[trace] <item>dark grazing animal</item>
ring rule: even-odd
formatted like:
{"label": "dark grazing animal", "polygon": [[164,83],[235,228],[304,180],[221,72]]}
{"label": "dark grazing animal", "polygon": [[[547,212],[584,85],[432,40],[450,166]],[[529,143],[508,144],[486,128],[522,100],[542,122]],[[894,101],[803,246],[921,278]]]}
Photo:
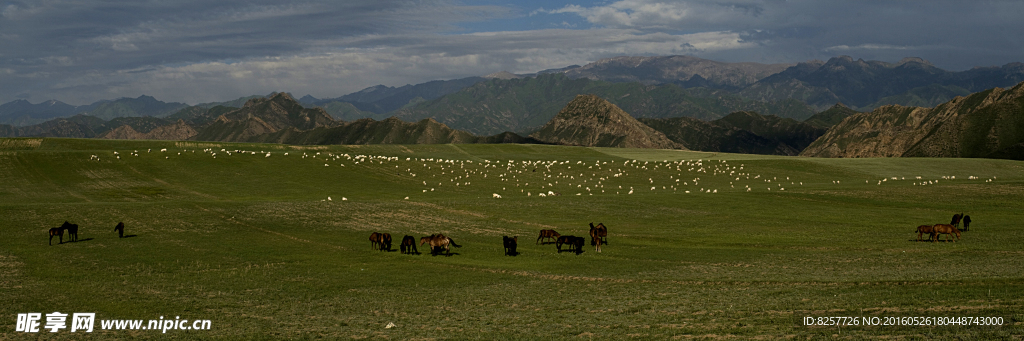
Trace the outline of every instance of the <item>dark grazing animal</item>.
{"label": "dark grazing animal", "polygon": [[123,222],[119,222],[115,228],[113,229],[118,232],[119,238],[123,238],[124,231],[124,227],[125,227]]}
{"label": "dark grazing animal", "polygon": [[969,230],[969,226],[971,222],[971,219],[969,215],[965,215],[962,220],[964,228],[963,230],[965,231]]}
{"label": "dark grazing animal", "polygon": [[954,214],[949,225],[953,225],[953,226],[958,228],[962,217],[962,214]]}
{"label": "dark grazing animal", "polygon": [[596,227],[590,222],[590,227],[591,245],[595,247],[597,252],[601,252],[601,244],[607,244],[607,228],[602,224],[604,223],[599,223]]}
{"label": "dark grazing animal", "polygon": [[542,229],[537,239],[537,244],[541,243],[542,239],[556,239],[561,236],[559,233],[552,229],[548,230],[549,229]]}
{"label": "dark grazing animal", "polygon": [[519,253],[515,250],[517,249],[517,236],[511,237],[511,238],[507,236],[503,236],[503,243],[504,247],[505,255],[510,256],[515,256]]}
{"label": "dark grazing animal", "polygon": [[59,238],[59,244],[63,244],[63,237],[64,231],[62,228],[58,227],[56,228],[50,228],[48,232],[49,236],[49,245],[53,246],[52,245],[52,237],[54,236],[58,236]]}
{"label": "dark grazing animal", "polygon": [[562,245],[568,245],[567,251],[575,252],[577,255],[583,252],[583,246],[585,242],[585,238],[568,235],[559,237],[556,241],[556,247],[559,253],[564,250],[561,249]]}
{"label": "dark grazing animal", "polygon": [[402,240],[400,247],[402,253],[405,254],[419,253],[416,247],[414,237],[409,235],[405,235]]}
{"label": "dark grazing animal", "polygon": [[433,234],[433,235],[426,237],[421,238],[421,246],[425,243],[429,244],[431,248],[431,254],[434,255],[439,254],[441,249],[445,250],[446,255],[450,256],[450,246],[461,247],[461,246],[457,244],[449,237],[445,236],[442,234]]}
{"label": "dark grazing animal", "polygon": [[369,239],[370,240],[372,249],[377,250],[381,249],[381,244],[383,236],[383,235],[377,232],[372,232],[369,238]]}
{"label": "dark grazing animal", "polygon": [[929,234],[929,241],[933,238],[934,234],[933,225],[920,225],[919,227],[918,225],[916,232],[918,233],[918,237],[917,241],[921,241],[922,239],[923,234]]}
{"label": "dark grazing animal", "polygon": [[942,234],[948,235],[945,240],[946,241],[952,240],[950,236],[955,234],[957,240],[959,240],[961,235],[958,229],[952,225],[942,224],[938,224],[933,226],[933,242],[938,240],[939,235]]}
{"label": "dark grazing animal", "polygon": [[382,250],[391,251],[392,243],[392,236],[388,233],[382,233],[381,236],[380,249]]}
{"label": "dark grazing animal", "polygon": [[78,239],[78,229],[80,227],[76,224],[72,224],[67,221],[65,221],[61,227],[61,229],[68,231],[69,241],[77,241]]}

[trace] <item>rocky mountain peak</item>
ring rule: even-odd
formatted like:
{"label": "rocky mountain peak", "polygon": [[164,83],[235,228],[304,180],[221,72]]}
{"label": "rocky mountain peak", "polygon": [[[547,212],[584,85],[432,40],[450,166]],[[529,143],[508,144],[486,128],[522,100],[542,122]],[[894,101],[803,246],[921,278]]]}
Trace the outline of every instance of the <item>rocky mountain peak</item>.
{"label": "rocky mountain peak", "polygon": [[595,95],[579,95],[570,102],[550,121],[531,137],[543,142],[558,144],[582,146],[672,149],[686,149],[681,145],[668,139],[664,134],[653,129],[636,120],[617,106]]}

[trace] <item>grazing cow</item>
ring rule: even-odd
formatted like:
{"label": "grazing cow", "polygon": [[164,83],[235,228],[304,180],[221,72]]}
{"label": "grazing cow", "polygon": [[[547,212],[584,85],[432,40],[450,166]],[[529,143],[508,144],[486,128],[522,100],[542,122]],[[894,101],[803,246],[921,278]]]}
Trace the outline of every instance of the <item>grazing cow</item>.
{"label": "grazing cow", "polygon": [[457,244],[450,238],[441,234],[433,234],[430,236],[421,238],[421,246],[425,243],[429,244],[431,248],[431,254],[435,255],[439,253],[442,248],[446,251],[446,255],[450,256],[450,246],[461,247],[461,246]]}
{"label": "grazing cow", "polygon": [[78,227],[80,227],[76,224],[71,224],[67,221],[65,221],[61,227],[61,229],[68,231],[69,241],[77,241],[78,239]]}
{"label": "grazing cow", "polygon": [[958,228],[962,217],[962,214],[954,214],[949,225],[953,225],[953,226]]}
{"label": "grazing cow", "polygon": [[590,224],[591,228],[589,232],[592,240],[591,245],[596,247],[596,252],[601,252],[601,244],[607,244],[607,230],[603,223],[599,223],[596,227],[591,222]]}
{"label": "grazing cow", "polygon": [[537,239],[537,244],[541,243],[542,239],[556,239],[561,236],[559,233],[552,229],[550,230],[546,230],[542,229]]}
{"label": "grazing cow", "polygon": [[377,250],[381,249],[381,244],[383,236],[383,235],[377,232],[372,232],[369,238],[369,239],[370,240],[372,249]]}
{"label": "grazing cow", "polygon": [[59,244],[63,244],[63,235],[64,231],[62,228],[58,227],[56,228],[50,228],[48,232],[49,234],[49,245],[53,246],[52,245],[52,237],[54,236],[58,236],[59,238]]}
{"label": "grazing cow", "polygon": [[929,240],[931,240],[934,236],[934,231],[933,226],[935,225],[920,225],[919,227],[918,225],[916,232],[918,233],[918,237],[917,241],[922,241],[922,237],[925,233],[929,234]]}
{"label": "grazing cow", "polygon": [[948,235],[945,240],[946,241],[952,240],[951,239],[950,235],[955,235],[958,241],[960,238],[960,232],[957,228],[952,225],[942,224],[938,224],[933,227],[933,242],[938,240],[939,235],[942,234]]}
{"label": "grazing cow", "polygon": [[123,222],[119,222],[115,228],[113,229],[118,232],[119,238],[123,238],[124,228],[124,224]]}
{"label": "grazing cow", "polygon": [[965,231],[969,230],[969,226],[971,222],[971,219],[969,215],[965,215],[962,220],[964,228],[963,231]]}
{"label": "grazing cow", "polygon": [[503,240],[505,255],[511,256],[515,256],[519,253],[516,251],[517,247],[517,236],[511,237],[511,238],[507,236],[503,236]]}
{"label": "grazing cow", "polygon": [[419,253],[416,247],[414,237],[409,235],[405,235],[402,240],[400,247],[402,254],[408,254]]}

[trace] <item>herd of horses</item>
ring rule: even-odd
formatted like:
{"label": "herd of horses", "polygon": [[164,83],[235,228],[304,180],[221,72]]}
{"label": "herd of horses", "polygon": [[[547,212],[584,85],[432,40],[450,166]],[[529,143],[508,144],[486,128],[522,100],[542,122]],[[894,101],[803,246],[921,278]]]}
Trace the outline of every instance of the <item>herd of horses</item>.
{"label": "herd of horses", "polygon": [[[447,255],[451,256],[450,246],[458,247],[462,246],[457,244],[450,238],[441,234],[432,234],[432,235],[420,238],[420,246],[427,244],[431,247],[431,254],[436,255],[443,251]],[[383,251],[392,251],[392,236],[388,233],[384,233],[372,232],[369,238],[372,249]],[[414,237],[409,235],[405,235],[400,244],[401,253],[406,254],[419,254]]]}
{"label": "herd of horses", "polygon": [[[77,242],[79,239],[78,235],[79,225],[70,223],[66,221],[59,227],[51,228],[48,230],[49,240],[48,244],[52,246],[52,238],[56,236],[59,238],[59,244],[63,244],[63,237],[66,231],[69,238],[69,242]],[[119,238],[124,238],[124,222],[119,222],[114,229],[118,234]]]}
{"label": "herd of horses", "polygon": [[[958,241],[961,236],[961,231],[967,231],[971,222],[971,219],[969,215],[955,214],[949,224],[921,225],[917,227],[916,232],[918,235],[917,241],[922,241],[923,234],[929,234],[929,241],[936,242],[940,235],[944,235],[944,241],[949,242],[954,235]],[[958,229],[961,222],[963,223],[963,230]]]}
{"label": "herd of horses", "polygon": [[[536,242],[538,244],[548,244],[550,240],[554,239],[558,252],[563,252],[562,248],[563,244],[569,247],[565,251],[575,252],[577,255],[583,252],[583,246],[586,238],[569,235],[563,236],[551,228],[546,230],[541,230]],[[601,252],[601,245],[607,245],[607,228],[602,222],[597,225],[590,223],[590,227],[589,234],[591,238],[591,246],[594,246],[597,252]]]}
{"label": "herd of horses", "polygon": [[[565,251],[574,252],[578,255],[583,252],[585,238],[568,235],[564,237],[554,230],[541,230],[536,243],[541,244],[543,240],[548,240],[543,244],[555,243],[559,253]],[[430,246],[432,255],[437,255],[443,252],[447,255],[451,256],[450,247],[461,247],[450,238],[442,234],[432,234],[432,235],[420,238],[420,246],[426,244]],[[601,245],[607,245],[607,229],[603,223],[596,225],[590,223],[591,244],[597,251],[601,253]],[[392,236],[388,233],[373,232],[370,236],[371,248],[375,250],[386,251],[392,251]],[[518,236],[503,236],[503,244],[504,254],[508,256],[515,256],[519,254],[517,250]],[[414,237],[405,234],[400,245],[401,254],[419,254]],[[566,251],[561,248],[567,246]]]}

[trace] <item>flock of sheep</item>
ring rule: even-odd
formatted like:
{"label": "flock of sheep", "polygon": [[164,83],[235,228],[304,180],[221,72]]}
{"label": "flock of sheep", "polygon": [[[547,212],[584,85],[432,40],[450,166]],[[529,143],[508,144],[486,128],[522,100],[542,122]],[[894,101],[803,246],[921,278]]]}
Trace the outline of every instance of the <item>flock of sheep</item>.
{"label": "flock of sheep", "polygon": [[[339,168],[339,173],[359,168],[375,168],[379,171],[390,169],[403,181],[419,184],[419,189],[410,191],[403,199],[413,198],[417,192],[421,194],[444,190],[453,191],[483,187],[495,199],[519,196],[543,198],[564,195],[584,196],[603,195],[627,195],[664,192],[683,194],[699,193],[716,194],[721,192],[786,191],[787,187],[801,187],[806,183],[786,176],[769,176],[753,172],[743,163],[737,165],[726,160],[691,159],[674,161],[606,160],[473,160],[352,154],[323,151],[295,151],[294,156],[287,152],[215,149],[185,149],[170,151],[165,148],[156,151],[148,148],[145,153],[156,153],[167,159],[198,154],[212,157],[258,157],[264,159],[275,157],[297,157],[295,164]],[[925,180],[918,176],[912,178],[914,185],[930,185],[938,183],[940,179]],[[908,178],[894,176],[875,180],[877,185]],[[130,157],[141,157],[142,151],[126,151]],[[111,151],[116,161],[122,161],[119,151]],[[956,176],[942,176],[940,180],[955,181]],[[99,161],[100,157],[92,154],[90,160]],[[975,176],[968,176],[967,180],[982,180]],[[840,180],[833,180],[833,184],[840,185]],[[994,176],[984,182],[994,181]]]}

